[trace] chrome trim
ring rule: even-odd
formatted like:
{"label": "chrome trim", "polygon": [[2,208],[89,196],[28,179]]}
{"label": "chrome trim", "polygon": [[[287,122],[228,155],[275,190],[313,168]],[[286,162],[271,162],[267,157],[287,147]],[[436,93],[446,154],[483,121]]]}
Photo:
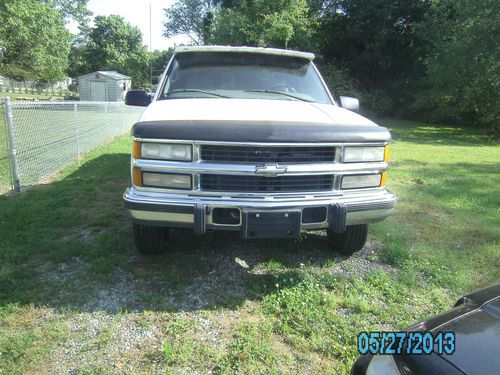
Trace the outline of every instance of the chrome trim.
{"label": "chrome trim", "polygon": [[137,210],[128,210],[133,218],[138,220],[153,221],[162,221],[182,223],[194,223],[194,214],[184,214],[164,212],[143,211]]}
{"label": "chrome trim", "polygon": [[[164,161],[148,159],[132,159],[133,166],[143,169],[144,171],[159,172],[166,172],[197,173],[251,175],[258,176],[255,164],[227,164],[207,162],[198,162],[194,163],[184,162]],[[351,163],[347,164],[337,163],[285,164],[276,164],[286,166],[286,173],[283,175],[317,175],[336,174],[340,173],[345,174],[372,174],[380,173],[386,170],[388,166],[386,162],[374,162],[370,163]]]}
{"label": "chrome trim", "polygon": [[384,189],[373,190],[369,192],[365,191],[357,193],[341,194],[336,195],[330,194],[322,196],[314,194],[284,198],[282,199],[273,199],[273,197],[257,197],[253,198],[237,196],[211,197],[204,193],[202,197],[184,193],[184,195],[161,192],[147,192],[139,190],[136,188],[128,188],[124,194],[124,199],[132,202],[156,204],[165,204],[189,206],[198,203],[208,205],[237,208],[279,208],[285,206],[298,205],[306,207],[327,205],[333,203],[360,204],[374,202],[380,203],[387,202],[394,202],[396,198],[394,194]]}
{"label": "chrome trim", "polygon": [[[206,197],[182,197],[166,194],[145,194],[133,188],[128,188],[124,194],[124,200],[133,203],[177,205],[192,207],[196,204],[203,204],[211,208],[236,208],[241,210],[245,208],[262,209],[275,209],[287,207],[307,208],[313,206],[326,206],[333,203],[344,203],[348,206],[347,219],[347,225],[372,223],[383,220],[394,213],[394,208],[390,208],[356,211],[349,211],[349,204],[354,205],[377,203],[384,203],[395,204],[396,198],[394,194],[386,190],[372,194],[329,197],[319,199],[312,197],[307,197],[300,199],[292,199],[280,201],[256,200],[251,201],[241,200],[216,200]],[[134,219],[155,222],[166,222],[173,225],[194,224],[194,215],[151,211],[128,210]],[[207,224],[209,229],[215,229],[238,230],[242,224],[242,216],[240,216],[240,225],[213,224],[211,213],[207,217]],[[301,230],[311,230],[324,229],[328,227],[328,221],[321,223],[311,223],[307,224],[301,223]]]}
{"label": "chrome trim", "polygon": [[347,215],[347,225],[365,224],[379,222],[394,214],[395,208],[389,208],[391,209],[367,210],[368,211],[348,212]]}
{"label": "chrome trim", "polygon": [[383,191],[385,187],[344,190],[336,189],[329,191],[308,192],[304,193],[296,192],[274,193],[262,193],[243,192],[239,193],[235,192],[216,192],[200,190],[199,185],[198,186],[198,190],[189,191],[176,189],[154,188],[141,186],[134,186],[135,190],[145,193],[151,193],[155,194],[162,193],[180,196],[199,197],[208,197],[212,199],[256,199],[277,200],[281,200],[289,198],[322,198],[343,196],[344,193],[353,193],[366,194]]}
{"label": "chrome trim", "polygon": [[281,146],[286,147],[310,147],[331,146],[335,147],[350,146],[384,146],[388,144],[388,142],[352,142],[354,143],[346,142],[323,142],[319,143],[303,142],[298,142],[294,143],[290,142],[285,142],[281,143],[277,142],[269,142],[264,143],[260,142],[250,142],[216,141],[185,140],[160,139],[147,138],[133,137],[133,141],[159,143],[191,143],[195,145],[221,145],[234,146],[279,147]]}
{"label": "chrome trim", "polygon": [[282,175],[284,175],[287,171],[287,167],[281,167],[277,164],[267,164],[266,162],[265,166],[256,166],[255,168],[255,172],[257,175],[261,175],[267,177],[276,177]]}

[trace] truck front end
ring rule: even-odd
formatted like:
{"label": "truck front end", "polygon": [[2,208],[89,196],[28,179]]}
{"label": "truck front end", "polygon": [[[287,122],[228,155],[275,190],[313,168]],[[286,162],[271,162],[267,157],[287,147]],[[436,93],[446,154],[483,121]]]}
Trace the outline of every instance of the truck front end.
{"label": "truck front end", "polygon": [[386,189],[390,134],[386,129],[336,104],[312,62],[312,55],[293,52],[261,49],[218,47],[191,47],[176,53],[171,61],[154,99],[133,129],[133,146],[131,162],[132,185],[124,194],[125,204],[134,222],[134,233],[138,249],[144,253],[159,253],[167,247],[168,228],[190,228],[195,235],[203,235],[208,230],[239,231],[244,239],[299,238],[303,231],[327,229],[329,242],[336,251],[349,254],[360,249],[366,241],[368,224],[385,219],[394,212],[396,197]]}

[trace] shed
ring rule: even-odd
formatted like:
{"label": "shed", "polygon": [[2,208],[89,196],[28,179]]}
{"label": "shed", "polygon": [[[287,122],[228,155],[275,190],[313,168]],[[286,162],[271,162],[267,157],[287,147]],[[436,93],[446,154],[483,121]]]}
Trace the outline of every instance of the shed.
{"label": "shed", "polygon": [[115,71],[98,71],[83,75],[78,77],[78,89],[81,101],[105,101],[114,102],[123,101],[126,93],[131,87],[131,78]]}

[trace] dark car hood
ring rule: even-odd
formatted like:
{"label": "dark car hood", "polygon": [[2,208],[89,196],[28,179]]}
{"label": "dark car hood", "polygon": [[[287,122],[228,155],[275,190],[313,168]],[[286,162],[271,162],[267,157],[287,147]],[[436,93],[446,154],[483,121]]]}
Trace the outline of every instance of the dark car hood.
{"label": "dark car hood", "polygon": [[500,372],[500,283],[461,298],[454,309],[410,328],[412,330],[421,330],[435,332],[454,332],[456,336],[455,352],[450,355],[444,355],[440,357],[449,362],[462,371],[468,374],[492,374]]}

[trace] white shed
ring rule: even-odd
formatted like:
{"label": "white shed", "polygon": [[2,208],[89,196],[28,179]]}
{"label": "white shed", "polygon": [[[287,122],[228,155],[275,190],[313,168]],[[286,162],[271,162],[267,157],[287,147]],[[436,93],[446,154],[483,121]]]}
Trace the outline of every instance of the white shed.
{"label": "white shed", "polygon": [[114,71],[98,71],[78,77],[78,89],[81,102],[82,101],[103,101],[114,102],[123,101],[126,93],[131,87],[131,78],[129,77]]}

